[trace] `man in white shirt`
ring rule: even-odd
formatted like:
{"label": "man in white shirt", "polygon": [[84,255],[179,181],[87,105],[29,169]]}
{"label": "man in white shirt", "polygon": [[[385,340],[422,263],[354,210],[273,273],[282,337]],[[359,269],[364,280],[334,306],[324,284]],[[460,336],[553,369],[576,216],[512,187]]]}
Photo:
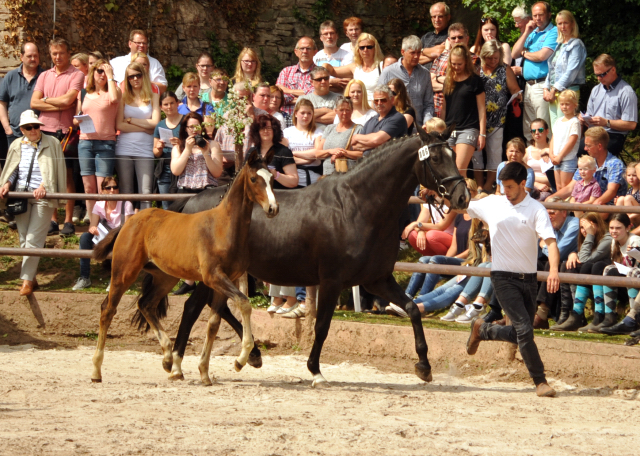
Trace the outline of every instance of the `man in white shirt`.
{"label": "man in white shirt", "polygon": [[[335,67],[344,66],[353,62],[353,53],[347,51],[338,47],[337,43],[338,37],[338,32],[334,21],[324,21],[320,27],[320,39],[324,45],[323,49],[319,51],[314,55],[313,60],[315,65],[320,66],[324,63],[328,63]],[[330,84],[330,91],[342,94],[349,80],[348,78],[343,78],[331,77]]]}
{"label": "man in white shirt", "polygon": [[124,80],[127,66],[131,63],[131,54],[139,52],[146,53],[150,63],[149,74],[151,81],[159,86],[161,93],[165,91],[168,85],[164,70],[162,66],[158,60],[148,55],[148,50],[149,46],[147,36],[145,32],[141,30],[133,30],[130,34],[128,45],[130,49],[130,53],[124,56],[116,57],[110,61],[114,74],[114,78],[119,84]]}
{"label": "man in white shirt", "polygon": [[541,397],[555,397],[555,391],[547,383],[541,358],[534,340],[533,323],[536,310],[538,237],[547,245],[550,269],[546,289],[551,293],[557,292],[559,285],[558,267],[560,257],[552,224],[544,206],[531,198],[525,189],[526,168],[518,162],[506,164],[498,177],[503,183],[505,196],[493,195],[478,201],[472,201],[467,211],[471,217],[480,219],[489,226],[492,248],[491,280],[497,297],[506,315],[511,321],[510,325],[491,324],[478,317],[471,322],[471,334],[467,343],[467,352],[471,355],[475,354],[481,341],[486,340],[504,341],[517,344],[525,364],[536,386],[536,394]]}

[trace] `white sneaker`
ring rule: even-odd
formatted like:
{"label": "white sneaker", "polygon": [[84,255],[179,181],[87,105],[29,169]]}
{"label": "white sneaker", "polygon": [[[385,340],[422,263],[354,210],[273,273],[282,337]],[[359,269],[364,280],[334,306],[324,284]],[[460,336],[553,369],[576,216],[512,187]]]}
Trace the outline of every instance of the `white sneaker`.
{"label": "white sneaker", "polygon": [[76,283],[73,287],[72,290],[76,291],[81,290],[87,288],[91,286],[91,282],[90,278],[79,277],[79,278]]}
{"label": "white sneaker", "polygon": [[476,317],[481,314],[483,309],[477,309],[473,304],[469,304],[464,307],[466,307],[466,311],[464,315],[462,315],[455,320],[458,323],[464,323],[468,324]]}
{"label": "white sneaker", "polygon": [[283,305],[277,306],[272,304],[268,307],[267,312],[270,313],[276,313],[282,306]]}
{"label": "white sneaker", "polygon": [[297,301],[292,307],[288,308],[280,307],[276,312],[276,314],[281,315],[294,311],[298,306],[299,305]]}
{"label": "white sneaker", "polygon": [[79,223],[81,218],[82,218],[83,208],[80,206],[74,206],[72,220],[74,224],[78,224]]}
{"label": "white sneaker", "polygon": [[387,314],[401,317],[405,318],[409,318],[409,317],[405,310],[404,310],[399,306],[392,303],[390,303],[388,307],[387,305],[386,312]]}
{"label": "white sneaker", "polygon": [[464,313],[465,309],[465,307],[461,307],[455,303],[450,307],[449,311],[444,317],[440,317],[442,321],[456,321],[457,317]]}

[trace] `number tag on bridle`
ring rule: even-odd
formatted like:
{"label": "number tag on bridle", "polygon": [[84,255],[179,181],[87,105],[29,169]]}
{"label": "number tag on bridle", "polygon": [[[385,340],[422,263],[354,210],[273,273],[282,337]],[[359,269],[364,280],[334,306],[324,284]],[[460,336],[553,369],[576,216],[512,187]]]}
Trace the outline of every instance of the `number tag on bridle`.
{"label": "number tag on bridle", "polygon": [[423,147],[419,149],[419,160],[422,161],[423,161],[429,158],[430,156],[429,146],[427,145],[428,146],[423,146]]}

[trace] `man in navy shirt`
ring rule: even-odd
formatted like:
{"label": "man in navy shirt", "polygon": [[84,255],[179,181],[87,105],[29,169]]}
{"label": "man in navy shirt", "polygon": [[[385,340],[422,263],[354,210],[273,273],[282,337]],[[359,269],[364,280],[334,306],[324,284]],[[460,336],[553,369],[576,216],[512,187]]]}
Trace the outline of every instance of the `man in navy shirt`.
{"label": "man in navy shirt", "polygon": [[373,149],[385,143],[393,138],[398,138],[407,134],[407,125],[405,117],[397,111],[394,106],[394,97],[390,89],[385,85],[380,84],[374,88],[374,106],[379,115],[373,117],[366,122],[364,126],[361,134],[354,134],[352,138],[352,149],[358,151],[364,151],[366,156]]}

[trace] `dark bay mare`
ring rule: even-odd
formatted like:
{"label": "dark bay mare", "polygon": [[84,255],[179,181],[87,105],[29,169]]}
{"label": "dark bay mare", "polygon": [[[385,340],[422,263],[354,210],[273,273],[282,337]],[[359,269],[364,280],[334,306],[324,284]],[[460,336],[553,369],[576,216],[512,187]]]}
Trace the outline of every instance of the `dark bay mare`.
{"label": "dark bay mare", "polygon": [[[93,359],[92,381],[102,382],[101,369],[107,332],[121,298],[143,270],[147,272],[137,304],[138,310],[133,320],[142,328],[153,329],[159,339],[164,355],[164,367],[169,372],[173,363],[170,340],[158,320],[166,315],[168,303],[166,296],[181,278],[199,281],[215,291],[216,295],[222,297],[226,308],[226,299],[232,299],[242,312],[243,327],[242,350],[235,362],[237,372],[247,363],[254,343],[250,324],[251,306],[247,297],[237,289],[233,282],[246,272],[249,262],[248,237],[254,206],[267,218],[275,217],[280,210],[272,188],[274,178],[259,153],[254,150],[247,158],[224,199],[209,204],[208,210],[193,214],[183,214],[154,208],[141,211],[119,228],[111,231],[94,249],[93,257],[102,261],[113,251],[111,283],[109,294],[102,304],[98,342]],[[212,314],[209,324],[208,340],[213,343],[221,318],[216,306],[212,305]],[[206,357],[206,379],[210,382]]]}
{"label": "dark bay mare", "polygon": [[[326,382],[320,371],[319,361],[322,347],[327,335],[340,290],[363,284],[366,290],[406,309],[411,319],[419,361],[415,366],[416,374],[425,381],[432,381],[431,368],[427,356],[427,347],[419,309],[405,294],[392,275],[398,252],[400,235],[398,221],[418,183],[443,194],[453,210],[467,208],[470,198],[464,180],[458,173],[454,153],[445,143],[451,130],[441,135],[428,135],[417,125],[419,135],[393,140],[375,150],[352,170],[345,174],[333,174],[311,186],[293,191],[275,191],[281,210],[278,218],[268,219],[260,210],[254,209],[248,240],[250,255],[249,274],[270,283],[287,286],[319,286],[315,340],[307,364],[313,376],[313,387]],[[183,378],[180,366],[191,329],[205,305],[213,304],[223,310],[216,301],[227,298],[218,296],[201,283],[187,301],[173,351],[174,365],[171,378]],[[220,189],[211,189],[191,198],[182,210],[191,213],[209,209],[219,198]],[[227,308],[221,315],[240,335],[241,326]],[[261,365],[260,351],[254,346],[249,362]]]}

